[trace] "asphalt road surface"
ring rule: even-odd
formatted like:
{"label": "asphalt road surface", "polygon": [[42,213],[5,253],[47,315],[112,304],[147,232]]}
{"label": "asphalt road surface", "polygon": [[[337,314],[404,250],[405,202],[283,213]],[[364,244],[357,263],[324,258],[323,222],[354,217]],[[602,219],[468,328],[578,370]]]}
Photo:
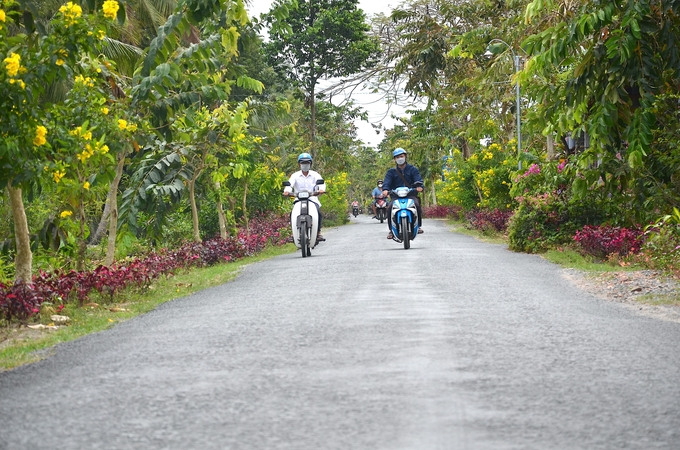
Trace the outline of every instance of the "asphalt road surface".
{"label": "asphalt road surface", "polygon": [[298,252],[248,266],[237,280],[166,304],[152,312],[95,335],[58,346],[53,355],[43,361],[0,374],[0,449],[467,449],[481,450],[530,449],[680,449],[680,324],[651,319],[584,293],[564,278],[560,268],[534,255],[520,254],[449,231],[444,221],[424,220],[424,231],[407,250],[386,238],[387,227],[360,215],[351,225],[323,231],[328,240],[303,259]]}

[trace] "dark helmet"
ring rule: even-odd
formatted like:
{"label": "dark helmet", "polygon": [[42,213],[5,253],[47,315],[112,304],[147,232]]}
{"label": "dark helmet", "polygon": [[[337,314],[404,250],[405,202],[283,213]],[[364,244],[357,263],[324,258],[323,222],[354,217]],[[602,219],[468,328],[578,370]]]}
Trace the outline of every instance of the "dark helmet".
{"label": "dark helmet", "polygon": [[383,180],[378,180],[377,183],[379,185],[383,183]]}

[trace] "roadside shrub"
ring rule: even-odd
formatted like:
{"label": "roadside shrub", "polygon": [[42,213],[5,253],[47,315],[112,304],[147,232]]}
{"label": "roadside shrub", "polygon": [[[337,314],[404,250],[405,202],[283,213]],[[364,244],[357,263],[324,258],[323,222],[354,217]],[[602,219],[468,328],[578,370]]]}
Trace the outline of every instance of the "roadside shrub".
{"label": "roadside shrub", "polygon": [[605,258],[609,255],[614,254],[621,256],[626,256],[632,253],[639,253],[643,240],[643,234],[641,230],[618,227],[606,226],[594,226],[586,225],[580,230],[576,232],[573,239],[584,253],[600,258]]}
{"label": "roadside shrub", "polygon": [[455,205],[436,205],[436,206],[423,207],[423,216],[429,218],[449,218],[460,219],[462,215],[462,207]]}
{"label": "roadside shrub", "polygon": [[446,181],[437,181],[435,185],[438,197],[442,203],[459,205],[465,210],[470,210],[476,208],[510,208],[513,202],[509,193],[511,185],[511,174],[517,162],[513,155],[512,149],[516,143],[512,141],[507,143],[505,148],[496,143],[481,148],[467,159],[463,158],[459,150],[455,150],[447,163]]}
{"label": "roadside shrub", "polygon": [[9,285],[0,283],[0,316],[7,322],[14,320],[25,321],[38,312],[42,303],[49,302],[55,305],[61,305],[69,301],[77,301],[80,306],[88,300],[91,293],[96,292],[113,299],[114,295],[123,289],[134,286],[144,288],[157,278],[173,274],[177,270],[192,267],[203,267],[234,260],[255,254],[269,245],[283,245],[290,234],[289,215],[260,215],[251,219],[249,232],[241,228],[237,235],[224,240],[220,238],[210,239],[200,243],[186,242],[177,248],[152,252],[143,257],[124,261],[111,267],[99,266],[93,270],[80,272],[59,270],[51,272],[40,271],[33,279],[31,284],[21,284]]}
{"label": "roadside shrub", "polygon": [[0,283],[0,316],[4,318],[8,322],[13,319],[24,322],[30,317],[40,311],[40,306],[43,301],[31,287],[32,286],[22,283],[10,286]]}
{"label": "roadside shrub", "polygon": [[475,229],[484,233],[494,234],[495,233],[502,233],[506,231],[508,226],[509,220],[513,213],[513,211],[496,209],[477,209],[465,212],[466,228]]}
{"label": "roadside shrub", "polygon": [[514,178],[511,193],[519,205],[508,226],[509,248],[516,251],[533,253],[543,251],[553,246],[572,243],[575,232],[585,225],[597,225],[602,223],[610,210],[607,197],[601,197],[598,191],[587,191],[579,198],[573,196],[571,172],[575,170],[572,164],[566,160],[533,163]]}
{"label": "roadside shrub", "polygon": [[345,224],[349,221],[347,204],[348,205],[347,194],[350,184],[347,178],[347,174],[343,172],[329,179],[325,179],[327,187],[326,194],[320,197],[320,202],[322,203],[321,212],[323,216],[323,226],[331,226]]}
{"label": "roadside shrub", "polygon": [[676,208],[674,208],[673,214],[667,215],[661,218],[646,228],[644,233],[645,241],[638,256],[640,261],[651,268],[666,271],[680,278],[680,211]]}

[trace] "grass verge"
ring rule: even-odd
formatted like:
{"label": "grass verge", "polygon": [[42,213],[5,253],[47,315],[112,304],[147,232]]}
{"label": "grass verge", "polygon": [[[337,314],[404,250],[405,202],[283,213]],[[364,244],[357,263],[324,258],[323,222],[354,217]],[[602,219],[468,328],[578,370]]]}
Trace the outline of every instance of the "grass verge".
{"label": "grass verge", "polygon": [[42,359],[50,355],[55,345],[110,328],[116,324],[152,310],[161,304],[210,287],[226,283],[234,279],[246,265],[284,254],[291,253],[297,249],[292,243],[281,247],[269,247],[259,254],[230,263],[204,268],[198,268],[180,272],[173,276],[157,280],[146,290],[127,289],[116,296],[113,302],[93,298],[92,302],[80,307],[70,303],[58,314],[70,317],[67,325],[53,329],[50,317],[54,312],[47,306],[41,313],[39,323],[49,328],[40,329],[12,326],[0,330],[0,371],[7,370]]}

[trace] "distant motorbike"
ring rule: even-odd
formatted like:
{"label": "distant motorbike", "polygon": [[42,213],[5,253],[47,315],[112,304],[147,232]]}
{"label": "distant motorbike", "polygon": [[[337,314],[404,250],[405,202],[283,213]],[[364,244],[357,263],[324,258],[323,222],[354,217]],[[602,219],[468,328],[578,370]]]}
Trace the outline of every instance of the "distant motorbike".
{"label": "distant motorbike", "polygon": [[[291,225],[293,236],[293,241],[298,249],[300,249],[303,257],[311,256],[311,251],[317,244],[317,240],[319,221],[318,212],[316,206],[311,205],[310,197],[319,195],[317,191],[312,192],[306,191],[299,191],[294,194],[296,199],[291,214]],[[292,193],[292,189],[289,182],[285,181],[283,184],[284,188],[287,192]],[[317,180],[316,185],[325,190],[324,180]]]}
{"label": "distant motorbike", "polygon": [[355,218],[360,214],[360,208],[358,204],[352,204],[352,213]]}
{"label": "distant motorbike", "polygon": [[[390,192],[396,197],[393,203],[391,212],[392,216],[392,222],[391,227],[393,238],[396,242],[403,243],[404,249],[409,249],[411,240],[415,239],[418,233],[418,215],[415,200],[408,196],[417,190],[415,188],[403,187],[398,187]],[[418,186],[422,185],[419,182]]]}
{"label": "distant motorbike", "polygon": [[381,195],[376,198],[376,217],[382,224],[388,217],[388,210],[387,212],[388,203],[384,196]]}

